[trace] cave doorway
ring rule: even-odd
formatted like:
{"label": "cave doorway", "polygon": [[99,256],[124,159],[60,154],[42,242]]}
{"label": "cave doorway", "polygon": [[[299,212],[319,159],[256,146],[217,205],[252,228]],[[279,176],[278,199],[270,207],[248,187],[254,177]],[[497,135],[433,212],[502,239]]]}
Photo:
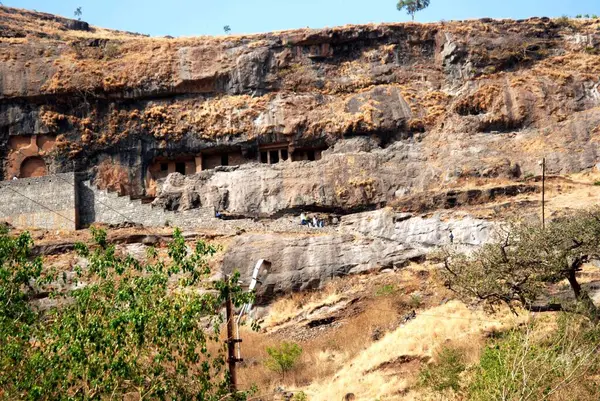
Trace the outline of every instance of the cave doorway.
{"label": "cave doorway", "polygon": [[46,164],[42,158],[38,156],[33,156],[35,157],[30,157],[24,160],[20,167],[20,178],[39,177],[46,176],[48,173]]}
{"label": "cave doorway", "polygon": [[175,171],[183,175],[186,175],[186,163],[184,162],[176,162],[175,165]]}

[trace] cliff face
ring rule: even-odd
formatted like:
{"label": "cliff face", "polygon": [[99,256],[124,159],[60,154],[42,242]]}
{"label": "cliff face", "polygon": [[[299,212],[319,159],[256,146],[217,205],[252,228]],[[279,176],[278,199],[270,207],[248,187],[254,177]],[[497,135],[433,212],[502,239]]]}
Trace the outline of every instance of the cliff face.
{"label": "cliff face", "polygon": [[[348,211],[365,206],[381,205],[421,191],[463,185],[470,180],[513,180],[538,171],[538,160],[546,155],[550,173],[570,173],[594,167],[598,158],[600,83],[600,22],[591,20],[575,21],[536,18],[524,21],[488,20],[426,24],[386,24],[215,38],[152,38],[94,28],[79,22],[2,7],[0,13],[0,148],[5,177],[18,168],[19,138],[30,136],[50,138],[53,146],[40,153],[51,172],[93,170],[101,182],[119,179],[118,188],[133,195],[153,194],[148,172],[157,161],[224,153],[258,161],[264,146],[283,143],[287,150],[324,151],[320,161],[219,168],[172,181],[159,192],[158,202],[179,207],[214,206],[247,215],[258,212],[272,214],[307,205]],[[366,138],[347,142],[357,136]]]}

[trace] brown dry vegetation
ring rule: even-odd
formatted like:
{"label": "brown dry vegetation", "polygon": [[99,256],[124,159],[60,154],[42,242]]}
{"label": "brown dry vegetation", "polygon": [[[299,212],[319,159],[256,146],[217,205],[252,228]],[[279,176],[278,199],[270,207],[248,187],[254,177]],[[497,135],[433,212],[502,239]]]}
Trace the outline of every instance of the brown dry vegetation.
{"label": "brown dry vegetation", "polygon": [[[576,32],[581,35],[594,34],[598,21],[574,21],[563,26],[551,21],[532,20],[524,22],[507,21],[412,24],[365,25],[359,28],[380,35],[389,30],[403,28],[414,44],[431,40],[437,31],[449,32],[457,43],[467,45],[476,61],[478,51],[480,64],[473,73],[474,89],[457,96],[435,84],[445,80],[440,66],[421,56],[418,45],[404,50],[399,44],[386,43],[370,45],[348,60],[342,59],[337,63],[320,65],[300,56],[305,49],[330,56],[329,42],[314,50],[309,43],[314,36],[333,37],[358,27],[347,26],[321,30],[301,30],[262,34],[206,38],[151,38],[93,27],[89,32],[65,29],[65,20],[42,14],[1,7],[0,16],[6,31],[29,35],[46,46],[38,46],[26,39],[14,39],[25,45],[23,51],[5,52],[18,68],[36,74],[39,62],[51,63],[40,76],[39,92],[43,94],[119,93],[140,90],[151,85],[156,93],[187,92],[210,95],[208,99],[184,100],[170,104],[152,105],[146,110],[130,109],[130,113],[114,112],[108,117],[88,115],[105,134],[96,129],[72,126],[85,132],[81,142],[109,145],[137,132],[147,132],[159,139],[178,140],[188,132],[207,138],[231,135],[246,135],[250,138],[275,132],[291,135],[301,131],[306,138],[327,133],[339,136],[349,132],[374,130],[378,127],[378,105],[367,100],[357,113],[348,113],[346,107],[350,99],[382,84],[381,78],[373,74],[374,65],[393,66],[399,53],[411,57],[411,67],[390,70],[389,88],[398,88],[410,106],[413,115],[406,126],[415,130],[436,130],[455,110],[489,114],[479,126],[519,126],[527,114],[532,115],[530,103],[544,104],[548,94],[538,86],[541,79],[568,91],[573,81],[594,79],[600,68],[598,57],[585,51],[585,46],[565,41],[535,39],[545,30],[553,30],[568,37]],[[238,73],[237,57],[268,50],[274,52],[278,66],[265,77],[266,82],[281,81],[262,96],[220,94],[219,80]],[[559,102],[550,110],[534,112],[540,115],[528,118],[543,126],[549,115],[559,121],[573,109],[567,102]],[[266,118],[273,106],[282,104],[280,121],[286,121],[282,126],[266,124],[255,125],[256,118]],[[500,64],[481,76],[479,70],[507,61],[527,63],[529,68],[503,71]],[[564,45],[571,54],[562,55],[548,49]],[[280,38],[285,45],[283,50],[273,48],[272,38]],[[191,72],[186,79],[179,69],[184,63]],[[500,89],[508,84],[520,90],[507,93]],[[74,156],[82,147],[75,145],[71,149]],[[91,38],[100,39],[99,43],[89,44]],[[181,56],[193,51],[193,57]],[[56,128],[53,124],[47,124],[53,132]],[[66,119],[74,116],[57,116]]]}
{"label": "brown dry vegetation", "polygon": [[[244,340],[242,347],[245,362],[241,372],[241,380],[245,385],[258,384],[260,389],[272,389],[277,385],[295,388],[307,386],[316,380],[332,376],[340,367],[349,362],[377,338],[382,337],[399,326],[402,317],[414,308],[418,309],[427,305],[439,303],[443,292],[437,292],[430,287],[424,288],[422,278],[429,275],[428,269],[416,267],[404,271],[382,275],[370,275],[336,280],[317,292],[291,295],[275,302],[264,319],[260,334],[244,330],[242,336]],[[283,383],[279,375],[268,370],[263,364],[266,357],[266,348],[282,341],[297,341],[304,350],[300,364]],[[333,316],[335,320],[331,323],[311,328],[310,322]],[[416,293],[422,300],[422,305],[417,306]]]}

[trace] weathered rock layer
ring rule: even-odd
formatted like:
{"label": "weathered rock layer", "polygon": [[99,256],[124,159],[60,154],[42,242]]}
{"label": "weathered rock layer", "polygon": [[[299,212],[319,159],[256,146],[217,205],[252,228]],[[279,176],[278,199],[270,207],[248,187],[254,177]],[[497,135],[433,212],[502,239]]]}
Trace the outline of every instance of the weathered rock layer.
{"label": "weathered rock layer", "polygon": [[[538,159],[546,155],[550,173],[567,173],[590,169],[598,162],[600,43],[598,20],[570,21],[536,18],[522,21],[494,20],[424,24],[390,24],[293,31],[260,35],[184,39],[150,38],[91,27],[68,20],[2,7],[0,13],[0,157],[6,164],[18,147],[11,138],[32,135],[54,136],[57,149],[42,155],[51,172],[93,170],[105,160],[123,167],[123,189],[136,196],[150,193],[145,177],[153,160],[237,148],[252,159],[263,144],[286,143],[297,148],[314,146],[331,148],[352,136],[369,137],[376,144],[365,151],[332,152],[320,162],[216,171],[187,179],[186,190],[177,182],[169,186],[177,193],[189,192],[192,204],[213,203],[240,214],[271,214],[308,204],[353,210],[424,190],[465,185],[465,181],[495,178],[512,180],[538,171]],[[260,183],[248,189],[248,202],[236,193],[241,181],[250,185],[253,178]],[[277,202],[257,193],[282,194]]]}

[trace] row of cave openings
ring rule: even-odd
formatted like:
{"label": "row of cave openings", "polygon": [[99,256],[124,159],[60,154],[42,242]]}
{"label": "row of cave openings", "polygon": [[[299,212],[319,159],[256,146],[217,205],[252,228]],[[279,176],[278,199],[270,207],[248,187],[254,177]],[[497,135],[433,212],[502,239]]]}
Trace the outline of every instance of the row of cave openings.
{"label": "row of cave openings", "polygon": [[245,153],[240,149],[207,150],[195,155],[183,155],[175,157],[159,157],[155,158],[148,168],[148,173],[147,177],[154,182],[167,176],[172,173],[179,173],[183,175],[188,175],[198,173],[202,171],[210,170],[220,166],[236,166],[248,163],[257,162],[271,165],[285,162],[308,161],[313,161],[320,160],[325,147],[316,147],[294,148],[287,143],[279,143],[275,144],[263,145],[259,147],[258,151],[251,154]]}
{"label": "row of cave openings", "polygon": [[[308,147],[296,148],[288,143],[263,144],[254,152],[243,152],[240,147],[215,150],[207,150],[195,155],[184,155],[173,157],[156,157],[148,168],[148,185],[175,172],[185,175],[193,174],[223,166],[233,166],[256,162],[272,165],[285,162],[308,161],[320,160],[326,147]],[[40,177],[48,174],[48,169],[45,158],[55,147],[56,138],[51,135],[25,135],[21,136],[11,136],[9,140],[9,151],[5,179]]]}

